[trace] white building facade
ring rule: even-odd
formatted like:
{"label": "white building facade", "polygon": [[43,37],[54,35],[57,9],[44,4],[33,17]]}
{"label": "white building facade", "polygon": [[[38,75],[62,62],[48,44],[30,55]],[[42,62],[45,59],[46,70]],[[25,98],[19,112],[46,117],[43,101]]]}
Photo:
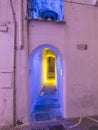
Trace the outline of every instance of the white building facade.
{"label": "white building facade", "polygon": [[30,78],[29,59],[32,54],[38,47],[42,46],[44,47],[51,46],[57,49],[61,56],[63,62],[62,73],[63,82],[62,89],[62,95],[64,115],[65,118],[82,117],[96,115],[98,115],[98,69],[97,71],[98,63],[98,18],[98,13],[97,0],[64,0],[64,21],[54,21],[38,19],[33,19],[28,17],[27,0],[0,0],[0,60],[1,58],[0,67],[0,126],[9,125],[14,125],[19,121],[26,123],[30,122]]}

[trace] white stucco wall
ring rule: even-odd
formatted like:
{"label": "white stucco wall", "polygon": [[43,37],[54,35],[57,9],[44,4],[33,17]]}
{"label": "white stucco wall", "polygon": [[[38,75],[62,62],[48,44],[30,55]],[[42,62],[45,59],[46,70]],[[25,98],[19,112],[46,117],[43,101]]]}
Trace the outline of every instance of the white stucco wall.
{"label": "white stucco wall", "polygon": [[[67,31],[69,35],[69,54],[68,78],[68,83],[66,95],[67,101],[66,106],[67,104],[67,116],[69,117],[82,116],[93,115],[97,115],[98,113],[98,97],[97,93],[98,89],[98,82],[97,78],[98,74],[97,68],[98,64],[98,58],[97,60],[98,53],[97,51],[98,47],[97,43],[98,37],[97,38],[98,30],[98,21],[98,8],[94,6],[81,5],[66,3],[66,26],[68,30]],[[87,44],[88,48],[87,50],[77,50],[77,44]]]}
{"label": "white stucco wall", "polygon": [[7,0],[2,0],[4,1],[0,1],[0,61],[1,59],[0,64],[0,126],[3,125],[9,125],[13,124],[13,86],[14,86],[13,82],[14,76],[13,78],[14,64],[14,30],[15,32],[14,25],[13,16],[11,6],[9,1]]}

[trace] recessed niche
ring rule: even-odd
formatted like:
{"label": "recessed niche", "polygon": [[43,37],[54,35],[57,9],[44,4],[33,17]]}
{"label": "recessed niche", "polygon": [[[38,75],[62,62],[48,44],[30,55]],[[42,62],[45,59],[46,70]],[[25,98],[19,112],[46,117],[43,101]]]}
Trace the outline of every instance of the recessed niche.
{"label": "recessed niche", "polygon": [[87,44],[77,44],[77,50],[87,50],[88,48]]}

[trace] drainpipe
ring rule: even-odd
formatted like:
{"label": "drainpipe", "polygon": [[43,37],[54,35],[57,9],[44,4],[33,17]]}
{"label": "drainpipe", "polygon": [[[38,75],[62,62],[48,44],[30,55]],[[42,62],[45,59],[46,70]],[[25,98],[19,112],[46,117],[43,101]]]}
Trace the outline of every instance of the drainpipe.
{"label": "drainpipe", "polygon": [[25,89],[24,93],[26,96],[24,98],[25,102],[24,102],[25,104],[24,105],[25,111],[24,116],[25,118],[26,116],[25,121],[24,123],[28,123],[30,121],[29,118],[29,107],[28,109],[29,105],[29,76],[28,61],[28,31],[27,33],[28,27],[28,23],[26,19],[25,18],[27,15],[27,0],[18,0],[20,4],[20,9],[21,7],[20,11],[19,22],[20,25],[19,26],[20,40],[19,38],[20,42],[19,45],[22,52],[21,54],[22,54],[21,69],[22,85],[23,85]]}
{"label": "drainpipe", "polygon": [[[27,1],[28,0],[18,0],[18,13],[19,11],[18,16],[18,34],[19,38],[18,36],[19,40],[18,38],[19,42],[17,43],[19,43],[17,47],[16,42],[17,31],[16,33],[17,27],[17,23],[15,15],[15,13],[12,0],[8,0],[10,1],[10,4],[13,16],[14,28],[14,69],[13,82],[14,86],[13,91],[13,117],[14,127],[16,124],[16,49],[20,49],[22,52],[22,69],[21,74],[24,82],[23,85],[26,86],[27,92],[26,90],[27,94],[27,97],[29,97],[28,88],[28,73],[29,75],[28,70],[28,43],[27,38],[28,40],[27,35],[27,21],[23,21],[23,16],[26,15],[27,11],[26,9]],[[26,123],[27,122],[29,122],[29,111],[25,111],[27,112],[26,115],[27,116],[28,116]],[[28,100],[29,99],[26,99],[26,105],[28,105],[29,107]],[[22,39],[26,38],[25,39],[25,40]],[[25,33],[24,31],[25,29]]]}
{"label": "drainpipe", "polygon": [[15,127],[16,121],[16,21],[14,9],[13,5],[12,0],[9,0],[11,9],[12,11],[13,18],[14,28],[14,57],[13,66],[14,64],[13,69],[13,123]]}
{"label": "drainpipe", "polygon": [[19,23],[18,28],[19,29],[18,32],[19,36],[18,34],[19,38],[19,49],[23,49],[24,45],[23,38],[23,0],[18,0],[18,13],[19,11],[18,15],[18,19]]}

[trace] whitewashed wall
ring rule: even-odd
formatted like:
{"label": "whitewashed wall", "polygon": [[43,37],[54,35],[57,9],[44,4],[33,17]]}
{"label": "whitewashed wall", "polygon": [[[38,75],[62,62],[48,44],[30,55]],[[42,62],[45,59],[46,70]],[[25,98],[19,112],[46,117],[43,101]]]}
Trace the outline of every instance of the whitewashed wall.
{"label": "whitewashed wall", "polygon": [[[67,98],[66,107],[66,116],[71,117],[95,115],[98,115],[98,93],[97,95],[98,87],[98,79],[97,81],[98,73],[97,69],[98,63],[98,43],[97,45],[98,39],[98,7],[86,5],[78,4],[72,3],[74,4],[68,3],[66,3],[65,15],[66,19],[66,35],[68,32],[68,40],[69,48],[66,48],[69,50],[68,55],[67,81],[66,100]],[[87,46],[87,50],[81,50],[77,49],[77,44],[86,44]]]}
{"label": "whitewashed wall", "polygon": [[9,125],[13,124],[13,89],[14,85],[13,83],[14,79],[13,75],[14,67],[14,32],[15,32],[13,16],[11,5],[9,0],[1,0],[0,3],[0,125]]}

